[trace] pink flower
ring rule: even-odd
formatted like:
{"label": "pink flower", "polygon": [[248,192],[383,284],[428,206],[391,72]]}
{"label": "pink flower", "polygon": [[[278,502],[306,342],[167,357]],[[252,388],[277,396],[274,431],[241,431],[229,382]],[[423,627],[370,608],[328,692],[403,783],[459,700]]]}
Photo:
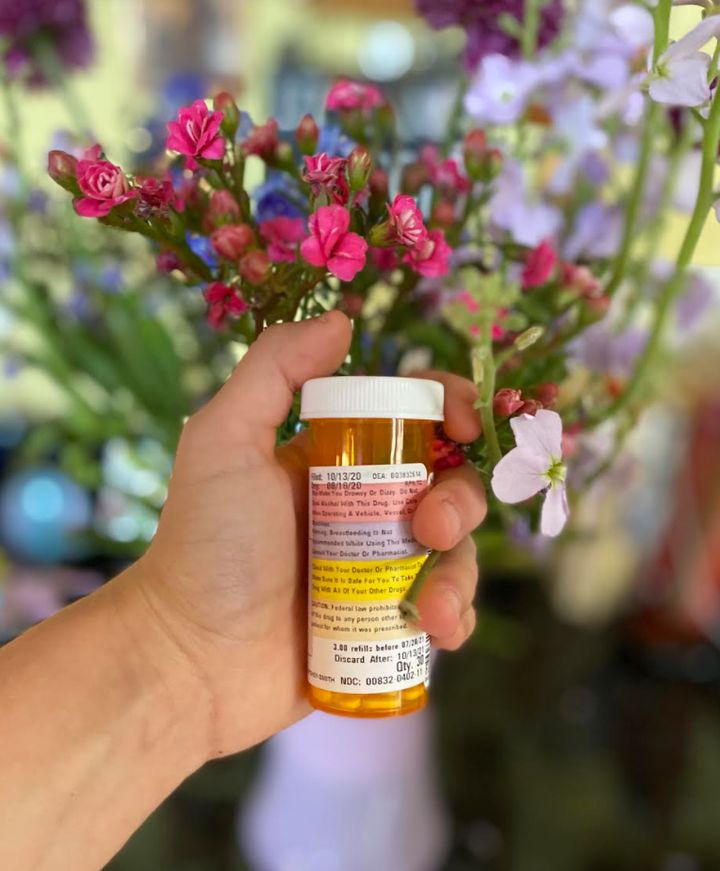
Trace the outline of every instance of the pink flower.
{"label": "pink flower", "polygon": [[267,161],[272,160],[275,156],[276,149],[279,143],[278,131],[279,125],[275,119],[270,119],[265,125],[255,126],[243,144],[243,150],[246,155],[256,155]]}
{"label": "pink flower", "polygon": [[303,218],[292,218],[280,216],[263,222],[259,226],[260,234],[268,244],[267,251],[270,261],[275,263],[284,262],[295,262],[297,255],[297,243],[302,241],[306,236]]}
{"label": "pink flower", "polygon": [[[464,304],[470,314],[477,314],[480,310],[480,306],[477,300],[474,299],[468,291],[463,290],[454,297],[454,301]],[[494,341],[498,341],[504,338],[506,334],[505,329],[497,322],[492,325],[491,336]],[[473,337],[480,338],[480,327],[476,325],[470,328],[470,332]],[[508,313],[507,308],[498,308],[497,313],[500,318],[505,318]]]}
{"label": "pink flower", "polygon": [[305,156],[306,167],[303,173],[303,180],[310,185],[313,195],[317,197],[324,192],[338,204],[343,205],[347,204],[349,197],[349,189],[345,175],[346,159],[338,157],[330,157],[325,153],[313,156]]}
{"label": "pink flower", "polygon": [[309,225],[311,236],[302,243],[301,252],[304,258],[311,264],[318,267],[327,266],[328,270],[342,281],[351,281],[366,263],[367,242],[356,233],[348,232],[350,217],[347,210],[337,205],[318,208],[317,212],[310,216]]}
{"label": "pink flower", "polygon": [[409,195],[398,194],[394,199],[392,205],[388,205],[389,217],[388,223],[389,227],[389,238],[396,243],[412,248],[420,245],[427,238],[427,234],[422,213],[418,208],[415,199]]}
{"label": "pink flower", "polygon": [[215,329],[222,327],[226,318],[240,315],[248,310],[247,304],[237,295],[236,290],[221,283],[215,282],[204,289],[203,295],[209,306],[207,317],[208,323]]}
{"label": "pink flower", "polygon": [[108,161],[99,159],[102,153],[101,145],[96,145],[85,153],[84,159],[77,162],[77,180],[84,197],[77,198],[74,202],[74,207],[78,215],[85,217],[104,217],[116,206],[136,196],[137,191],[132,189],[128,180],[121,168]]}
{"label": "pink flower", "polygon": [[547,536],[557,536],[564,527],[569,515],[565,484],[566,468],[562,461],[562,420],[556,412],[541,409],[533,416],[522,414],[510,420],[517,446],[501,459],[495,467],[491,484],[496,497],[506,503],[513,504],[524,501],[545,490],[546,494],[541,516],[541,533]]}
{"label": "pink flower", "polygon": [[541,286],[548,282],[552,275],[558,262],[558,254],[548,240],[544,240],[534,249],[528,255],[521,279],[523,291],[534,287]]}
{"label": "pink flower", "polygon": [[381,92],[373,86],[347,79],[340,79],[332,87],[326,99],[325,110],[342,112],[360,110],[363,114],[367,114],[373,109],[383,106],[386,102]]}
{"label": "pink flower", "polygon": [[496,417],[509,417],[518,411],[524,404],[520,390],[509,388],[503,388],[496,393],[493,402],[493,412]]}
{"label": "pink flower", "polygon": [[397,254],[394,248],[381,248],[370,246],[370,255],[374,265],[380,271],[391,271],[397,268],[399,264]]}
{"label": "pink flower", "polygon": [[140,216],[145,217],[159,213],[166,212],[175,195],[172,183],[168,178],[162,180],[152,177],[135,178],[138,201],[135,212]]}
{"label": "pink flower", "polygon": [[181,108],[176,121],[169,122],[167,126],[169,133],[166,144],[168,149],[192,158],[198,157],[208,160],[221,160],[224,155],[224,140],[218,132],[224,116],[222,112],[216,111],[211,112],[203,100],[196,100],[191,106]]}
{"label": "pink flower", "polygon": [[436,278],[447,274],[449,270],[448,258],[453,251],[447,242],[441,229],[435,229],[430,231],[424,241],[416,247],[407,252],[402,261],[409,265],[414,271],[427,278]]}

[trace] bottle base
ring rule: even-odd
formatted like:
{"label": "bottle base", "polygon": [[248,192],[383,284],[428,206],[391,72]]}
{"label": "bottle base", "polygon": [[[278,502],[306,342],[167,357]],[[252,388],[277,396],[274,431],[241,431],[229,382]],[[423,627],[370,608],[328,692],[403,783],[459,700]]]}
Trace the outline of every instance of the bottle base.
{"label": "bottle base", "polygon": [[422,684],[398,692],[371,694],[356,694],[333,692],[321,689],[308,684],[308,699],[314,708],[330,714],[353,718],[388,718],[402,716],[421,710],[427,704],[428,696],[426,685]]}

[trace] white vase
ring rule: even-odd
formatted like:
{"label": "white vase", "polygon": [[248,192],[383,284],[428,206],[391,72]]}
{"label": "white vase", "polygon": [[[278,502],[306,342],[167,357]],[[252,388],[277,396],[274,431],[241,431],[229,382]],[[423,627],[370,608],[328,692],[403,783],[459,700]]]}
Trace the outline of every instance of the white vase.
{"label": "white vase", "polygon": [[427,708],[415,714],[384,720],[348,719],[318,712],[267,742],[261,770],[239,817],[239,831],[242,847],[253,871],[437,871],[442,867],[449,843],[449,825],[446,809],[437,788],[432,758],[430,713]]}

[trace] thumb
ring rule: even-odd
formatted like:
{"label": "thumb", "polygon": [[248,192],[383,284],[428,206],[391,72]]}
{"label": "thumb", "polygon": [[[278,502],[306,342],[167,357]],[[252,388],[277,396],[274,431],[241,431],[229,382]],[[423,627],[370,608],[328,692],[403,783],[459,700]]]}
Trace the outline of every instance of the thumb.
{"label": "thumb", "polygon": [[251,443],[264,451],[271,452],[275,445],[275,430],[284,420],[292,405],[294,393],[309,379],[333,374],[343,362],[349,350],[352,332],[351,322],[342,312],[332,311],[313,319],[297,322],[279,324],[269,327],[251,347],[222,388],[201,413],[207,424],[217,426],[217,437],[224,431],[237,446],[238,440]]}

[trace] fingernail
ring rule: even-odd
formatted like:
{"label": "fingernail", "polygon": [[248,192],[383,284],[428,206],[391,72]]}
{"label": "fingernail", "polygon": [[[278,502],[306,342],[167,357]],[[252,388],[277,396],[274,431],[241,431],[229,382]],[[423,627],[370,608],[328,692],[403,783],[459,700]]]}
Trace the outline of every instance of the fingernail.
{"label": "fingernail", "polygon": [[462,519],[456,504],[452,501],[448,500],[444,500],[445,512],[449,522],[454,539],[459,539],[462,529]]}

